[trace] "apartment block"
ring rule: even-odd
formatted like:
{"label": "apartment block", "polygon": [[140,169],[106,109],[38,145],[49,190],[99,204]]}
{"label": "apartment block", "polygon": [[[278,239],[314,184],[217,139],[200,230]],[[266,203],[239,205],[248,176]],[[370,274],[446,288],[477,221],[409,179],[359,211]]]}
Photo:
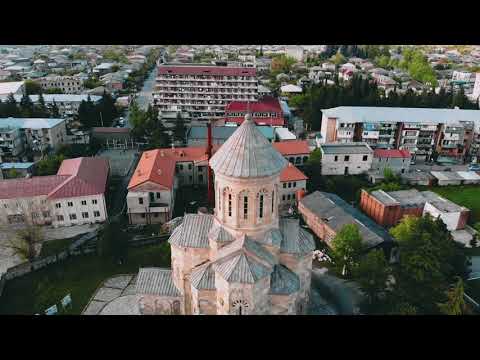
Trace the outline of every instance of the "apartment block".
{"label": "apartment block", "polygon": [[83,84],[83,80],[78,77],[72,76],[49,76],[41,78],[34,80],[39,83],[43,90],[47,90],[55,88],[59,88],[66,94],[80,94],[84,89]]}
{"label": "apartment block", "polygon": [[158,64],[158,71],[154,93],[154,105],[158,107],[161,112],[189,112],[191,117],[201,119],[222,118],[225,114],[225,106],[232,101],[254,102],[258,99],[256,68],[244,67],[220,66],[209,64],[187,64],[171,63],[171,64]]}
{"label": "apartment block", "polygon": [[321,130],[323,143],[341,142],[339,143],[364,142],[374,148],[408,150],[414,159],[429,159],[434,151],[444,156],[462,160],[467,156],[477,156],[479,148],[478,135],[480,124],[480,110],[442,109],[419,108],[363,107],[344,106],[340,107],[322,110],[323,115]]}

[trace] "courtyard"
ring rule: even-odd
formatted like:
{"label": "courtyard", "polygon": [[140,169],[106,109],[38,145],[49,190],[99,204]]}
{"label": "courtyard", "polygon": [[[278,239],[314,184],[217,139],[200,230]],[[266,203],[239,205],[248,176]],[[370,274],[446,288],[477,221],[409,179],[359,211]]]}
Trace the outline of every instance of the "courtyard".
{"label": "courtyard", "polygon": [[67,294],[71,294],[72,300],[72,307],[66,310],[63,314],[81,314],[88,302],[99,286],[110,277],[120,274],[137,274],[139,267],[170,267],[170,246],[165,242],[161,244],[128,249],[127,261],[120,265],[112,260],[94,254],[72,257],[21,277],[8,281],[0,299],[0,314],[24,314],[28,315],[38,313],[42,314],[47,308],[55,304],[59,304],[61,299]]}

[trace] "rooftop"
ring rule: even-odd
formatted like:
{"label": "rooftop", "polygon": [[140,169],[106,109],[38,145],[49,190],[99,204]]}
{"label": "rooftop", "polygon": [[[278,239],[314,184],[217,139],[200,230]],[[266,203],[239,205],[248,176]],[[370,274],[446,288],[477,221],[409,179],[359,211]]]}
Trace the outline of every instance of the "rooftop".
{"label": "rooftop", "polygon": [[296,166],[289,162],[288,166],[283,169],[280,175],[280,182],[293,181],[308,180],[308,177],[296,167]]}
{"label": "rooftop", "polygon": [[0,95],[7,95],[11,93],[15,93],[22,87],[24,82],[22,81],[18,82],[0,82]]}
{"label": "rooftop", "polygon": [[425,108],[410,108],[388,107],[369,107],[341,106],[336,108],[322,109],[324,117],[337,118],[346,123],[365,122],[373,123],[378,122],[435,123],[457,123],[460,121],[473,121],[477,123],[477,128],[480,127],[480,110],[447,109]]}
{"label": "rooftop", "polygon": [[181,294],[176,287],[173,282],[172,275],[172,270],[168,269],[154,268],[140,268],[137,279],[135,293],[140,294],[161,295],[166,296],[177,297],[181,296]]}
{"label": "rooftop", "polygon": [[54,127],[60,124],[65,121],[65,119],[43,118],[14,118],[10,117],[8,118],[0,118],[0,127],[7,127],[18,128],[27,129],[25,128],[34,129],[49,129]]}
{"label": "rooftop", "polygon": [[375,149],[374,152],[374,157],[377,158],[410,158],[411,156],[410,152],[408,150],[388,149]]}
{"label": "rooftop", "polygon": [[[234,126],[212,126],[212,137],[216,139],[227,140],[238,128]],[[188,137],[192,139],[207,139],[207,127],[203,126],[191,126],[188,132]],[[274,131],[272,127],[266,126],[257,126],[257,128],[266,138],[270,140],[274,138],[273,133]]]}
{"label": "rooftop", "polygon": [[209,75],[232,76],[256,76],[256,68],[239,67],[219,66],[214,65],[188,64],[163,64],[158,67],[158,74],[170,74],[174,75],[178,74],[185,75]]}
{"label": "rooftop", "polygon": [[243,123],[234,133],[217,151],[210,160],[210,165],[217,176],[220,174],[227,176],[242,178],[259,177],[269,176],[280,173],[287,164],[287,162],[283,157],[268,141],[261,133],[253,121],[250,114],[247,114]]}
{"label": "rooftop", "polygon": [[69,159],[63,161],[56,175],[48,176],[38,176],[30,178],[14,179],[4,180],[0,181],[0,199],[21,198],[45,195],[52,199],[65,198],[81,196],[97,195],[105,192],[109,169],[108,160],[101,158],[90,158],[85,157],[81,158]]}
{"label": "rooftop", "polygon": [[310,152],[308,141],[304,140],[291,140],[293,141],[275,142],[272,144],[275,149],[284,155],[290,155],[309,154]]}
{"label": "rooftop", "polygon": [[336,232],[340,231],[345,224],[354,224],[358,226],[361,235],[366,245],[370,247],[376,246],[383,242],[392,241],[390,236],[385,229],[374,222],[359,210],[353,207],[334,194],[317,191],[306,196],[299,201]]}
{"label": "rooftop", "polygon": [[323,153],[326,154],[369,154],[374,152],[367,144],[363,143],[353,143],[349,144],[339,143],[333,143],[331,144],[323,144],[320,146]]}

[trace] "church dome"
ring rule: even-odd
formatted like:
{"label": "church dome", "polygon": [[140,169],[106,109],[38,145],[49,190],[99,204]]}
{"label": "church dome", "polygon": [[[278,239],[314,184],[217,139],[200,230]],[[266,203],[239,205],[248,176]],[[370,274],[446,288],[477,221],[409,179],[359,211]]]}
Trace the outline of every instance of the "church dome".
{"label": "church dome", "polygon": [[211,158],[210,165],[216,175],[221,174],[226,176],[242,178],[261,177],[270,176],[281,172],[283,168],[287,166],[287,160],[274,148],[257,128],[250,114],[246,114],[245,120],[242,124]]}

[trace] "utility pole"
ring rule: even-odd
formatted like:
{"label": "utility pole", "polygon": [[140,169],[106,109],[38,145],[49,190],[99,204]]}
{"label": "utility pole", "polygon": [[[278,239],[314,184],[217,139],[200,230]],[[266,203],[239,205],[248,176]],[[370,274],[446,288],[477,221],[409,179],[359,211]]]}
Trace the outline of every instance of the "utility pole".
{"label": "utility pole", "polygon": [[104,127],[103,122],[102,112],[100,111],[101,126]]}

